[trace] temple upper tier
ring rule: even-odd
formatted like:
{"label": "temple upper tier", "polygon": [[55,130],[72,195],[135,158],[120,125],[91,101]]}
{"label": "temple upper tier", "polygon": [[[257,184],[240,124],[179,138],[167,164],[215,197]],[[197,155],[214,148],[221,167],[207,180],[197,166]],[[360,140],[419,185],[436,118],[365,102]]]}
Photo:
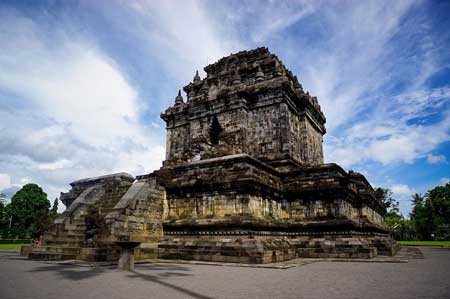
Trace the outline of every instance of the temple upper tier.
{"label": "temple upper tier", "polygon": [[322,145],[326,119],[316,98],[305,92],[298,80],[283,64],[277,56],[269,52],[267,48],[259,48],[254,50],[239,52],[223,58],[217,62],[205,67],[206,77],[201,79],[197,71],[192,81],[182,89],[188,94],[185,101],[180,93],[176,96],[174,105],[166,110],[161,116],[167,124],[167,141],[165,165],[176,165],[193,161],[234,154],[247,154],[281,170],[297,166],[309,166],[323,164],[323,152]]}

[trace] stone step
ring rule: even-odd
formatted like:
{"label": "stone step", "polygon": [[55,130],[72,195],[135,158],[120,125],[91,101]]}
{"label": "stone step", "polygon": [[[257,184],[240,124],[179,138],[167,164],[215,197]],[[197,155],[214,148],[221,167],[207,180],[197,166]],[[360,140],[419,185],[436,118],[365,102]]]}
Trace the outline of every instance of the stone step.
{"label": "stone step", "polygon": [[75,236],[80,235],[84,235],[85,231],[85,229],[69,229],[67,235],[71,235]]}
{"label": "stone step", "polygon": [[47,240],[43,242],[43,246],[62,246],[75,247],[79,247],[83,245],[84,241],[84,238],[82,241],[78,241],[58,240]]}
{"label": "stone step", "polygon": [[112,208],[108,209],[101,209],[99,214],[103,216],[105,216],[115,210],[113,209],[115,208]]}
{"label": "stone step", "polygon": [[32,252],[28,255],[28,259],[35,260],[76,260],[78,257],[78,255],[74,254],[51,253],[47,252]]}
{"label": "stone step", "polygon": [[87,226],[84,224],[69,224],[65,226],[65,230],[81,230],[85,228]]}
{"label": "stone step", "polygon": [[47,253],[61,254],[76,255],[80,254],[81,248],[82,247],[76,247],[56,246],[50,246],[46,245],[44,246],[37,246],[33,248],[32,252]]}
{"label": "stone step", "polygon": [[65,233],[61,233],[58,235],[44,235],[42,239],[43,240],[63,240],[67,239],[74,240],[80,240],[80,241],[85,239],[85,235],[83,234],[73,234]]}
{"label": "stone step", "polygon": [[56,235],[43,235],[45,236],[41,239],[44,240],[75,240],[80,241],[85,239],[85,234],[83,233],[67,232]]}
{"label": "stone step", "polygon": [[114,201],[115,202],[106,202],[99,205],[99,207],[113,207],[118,203]]}

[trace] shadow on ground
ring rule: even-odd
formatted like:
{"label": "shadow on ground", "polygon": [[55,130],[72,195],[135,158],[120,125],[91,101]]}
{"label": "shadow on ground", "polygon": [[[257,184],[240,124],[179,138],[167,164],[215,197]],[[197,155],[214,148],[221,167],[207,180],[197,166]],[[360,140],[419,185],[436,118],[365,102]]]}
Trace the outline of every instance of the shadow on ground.
{"label": "shadow on ground", "polygon": [[73,265],[61,264],[54,264],[50,265],[41,266],[29,271],[30,272],[45,272],[50,271],[55,273],[64,279],[74,280],[77,281],[90,278],[101,274],[110,269],[112,270],[115,267],[81,267]]}
{"label": "shadow on ground", "polygon": [[[164,281],[164,279],[173,276],[191,276],[192,274],[185,273],[173,272],[168,271],[154,275],[147,274],[134,270],[136,271],[131,271],[129,277],[134,278],[139,278],[148,281],[156,283],[180,292],[184,294],[193,298],[204,299],[212,299],[212,297],[206,296],[202,294],[193,291]],[[146,270],[166,269],[175,268],[180,268],[189,269],[185,267],[176,266],[168,265],[147,265],[139,267],[140,269],[147,268]]]}
{"label": "shadow on ground", "polygon": [[[201,299],[212,299],[212,298],[165,281],[167,278],[174,277],[181,277],[190,276],[194,275],[186,272],[192,271],[187,267],[177,265],[165,264],[150,264],[148,265],[138,265],[134,271],[129,271],[127,276],[131,279],[140,279],[159,284],[163,286],[180,292],[189,297]],[[114,266],[81,267],[76,265],[64,264],[46,264],[29,271],[34,273],[39,272],[45,272],[50,271],[55,273],[62,278],[75,281],[85,280],[103,274],[108,271],[120,271]],[[154,274],[150,274],[148,273],[154,270]]]}

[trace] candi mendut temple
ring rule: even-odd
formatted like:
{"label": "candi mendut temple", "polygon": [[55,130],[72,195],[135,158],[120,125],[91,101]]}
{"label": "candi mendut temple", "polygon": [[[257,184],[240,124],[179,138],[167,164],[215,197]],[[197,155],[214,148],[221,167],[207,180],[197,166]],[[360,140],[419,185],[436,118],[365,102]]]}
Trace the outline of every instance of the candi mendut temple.
{"label": "candi mendut temple", "polygon": [[135,242],[140,245],[134,249],[134,259],[175,259],[246,263],[272,263],[298,258],[371,258],[377,255],[394,255],[398,247],[391,237],[382,220],[386,207],[364,176],[356,172],[347,172],[337,164],[324,162],[322,146],[326,120],[316,97],[310,95],[279,59],[265,47],[233,54],[205,67],[206,77],[201,79],[197,72],[192,82],[183,88],[187,96],[186,101],[179,91],[174,104],[160,116],[166,123],[167,134],[166,157],[161,168],[149,174],[134,177],[125,173],[121,173],[79,180],[72,183],[70,192],[61,194],[61,200],[68,208],[56,220],[51,230],[42,236],[40,245],[33,248],[28,258],[52,260],[77,259],[92,261],[116,261],[121,251],[116,242]]}

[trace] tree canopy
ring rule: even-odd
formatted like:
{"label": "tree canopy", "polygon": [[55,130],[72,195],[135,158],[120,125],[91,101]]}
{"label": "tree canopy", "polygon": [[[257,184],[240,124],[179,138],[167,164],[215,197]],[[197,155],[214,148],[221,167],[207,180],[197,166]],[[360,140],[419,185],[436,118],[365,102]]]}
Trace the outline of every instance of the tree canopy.
{"label": "tree canopy", "polygon": [[384,216],[385,223],[393,232],[394,239],[403,240],[446,240],[450,239],[450,182],[443,186],[438,186],[430,190],[423,195],[418,193],[413,194],[411,199],[412,203],[412,210],[408,219],[403,217],[399,211],[399,202],[392,197],[392,193],[389,189],[377,188],[376,190],[379,194],[387,207],[387,212]]}
{"label": "tree canopy", "polygon": [[48,215],[50,204],[47,198],[47,194],[43,191],[41,187],[36,184],[26,184],[18,191],[14,195],[11,199],[11,202],[5,208],[5,216],[11,221],[11,234],[20,235],[28,234],[29,235],[33,234],[36,226],[37,221],[45,215]]}
{"label": "tree canopy", "polygon": [[52,207],[50,211],[50,215],[52,218],[56,218],[58,214],[58,198],[55,198],[55,199],[53,203]]}
{"label": "tree canopy", "polygon": [[4,226],[5,226],[6,222],[5,209],[5,201],[6,195],[4,193],[0,193],[0,228]]}
{"label": "tree canopy", "polygon": [[412,222],[418,239],[425,240],[431,240],[436,238],[441,239],[445,239],[450,238],[450,234],[448,228],[450,225],[450,182],[443,186],[438,186],[430,190],[423,196],[419,194],[414,194],[412,199],[413,201],[413,209],[410,216]]}

